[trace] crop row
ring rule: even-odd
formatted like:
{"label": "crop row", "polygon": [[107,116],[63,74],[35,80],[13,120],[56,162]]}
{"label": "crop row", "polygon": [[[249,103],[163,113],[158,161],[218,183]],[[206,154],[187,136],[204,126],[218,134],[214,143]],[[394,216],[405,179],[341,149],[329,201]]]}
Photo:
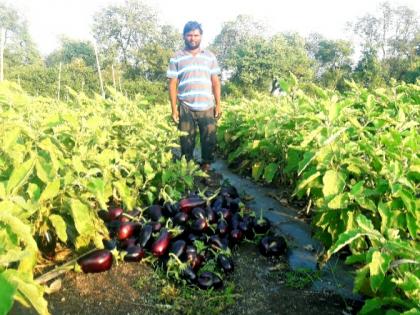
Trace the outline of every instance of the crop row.
{"label": "crop row", "polygon": [[316,235],[329,249],[326,258],[345,247],[352,253],[347,258],[347,263],[359,264],[354,287],[368,298],[361,313],[369,314],[380,311],[415,313],[420,307],[420,267],[419,229],[420,223],[419,198],[420,164],[419,153],[420,85],[395,85],[387,89],[367,90],[351,83],[351,91],[343,95],[311,85],[301,88],[293,76],[289,82],[281,82],[288,95],[276,99],[257,95],[253,100],[231,100],[218,132],[219,145],[231,166],[257,180],[282,185],[293,186],[293,195],[298,198],[305,198],[308,202],[307,210],[311,213]]}
{"label": "crop row", "polygon": [[110,91],[111,97],[105,100],[98,96],[92,100],[83,94],[69,90],[70,98],[66,103],[47,98],[34,98],[27,95],[16,85],[4,81],[0,86],[0,287],[1,296],[0,314],[6,314],[16,300],[25,305],[32,305],[40,314],[48,314],[47,305],[43,297],[44,288],[35,282],[33,271],[40,254],[38,247],[47,246],[51,238],[57,238],[60,244],[82,252],[93,246],[103,248],[102,239],[109,234],[103,222],[98,216],[98,210],[114,206],[122,206],[127,210],[152,204],[156,200],[178,200],[186,190],[192,188],[194,175],[199,171],[197,166],[184,160],[174,161],[171,151],[176,145],[179,133],[167,122],[168,106],[151,106],[141,98],[130,101],[115,91]]}

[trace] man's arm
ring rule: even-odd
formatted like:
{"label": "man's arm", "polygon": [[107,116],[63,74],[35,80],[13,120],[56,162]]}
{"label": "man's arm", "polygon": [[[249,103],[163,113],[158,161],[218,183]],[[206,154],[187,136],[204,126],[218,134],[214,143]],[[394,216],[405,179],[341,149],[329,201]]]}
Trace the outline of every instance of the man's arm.
{"label": "man's arm", "polygon": [[170,78],[169,81],[169,93],[171,106],[172,112],[172,118],[175,123],[178,123],[179,121],[179,113],[177,105],[177,91],[178,79],[176,78]]}
{"label": "man's arm", "polygon": [[218,75],[212,75],[211,77],[212,85],[212,89],[215,100],[215,118],[219,118],[221,116],[222,112],[220,103],[221,95],[221,87],[220,80]]}

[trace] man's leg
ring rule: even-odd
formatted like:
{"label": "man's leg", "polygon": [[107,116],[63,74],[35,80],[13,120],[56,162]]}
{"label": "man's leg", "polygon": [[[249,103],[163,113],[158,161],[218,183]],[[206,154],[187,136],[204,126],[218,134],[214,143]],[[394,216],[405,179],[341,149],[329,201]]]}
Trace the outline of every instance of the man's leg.
{"label": "man's leg", "polygon": [[179,126],[179,130],[187,132],[188,134],[180,137],[181,151],[181,155],[185,155],[187,160],[193,160],[193,153],[195,145],[196,129],[195,123],[191,112],[186,106],[180,105],[179,109],[180,111]]}
{"label": "man's leg", "polygon": [[216,122],[214,116],[214,108],[204,111],[196,112],[200,134],[201,149],[202,155],[202,164],[211,164],[214,160],[214,152],[216,148]]}

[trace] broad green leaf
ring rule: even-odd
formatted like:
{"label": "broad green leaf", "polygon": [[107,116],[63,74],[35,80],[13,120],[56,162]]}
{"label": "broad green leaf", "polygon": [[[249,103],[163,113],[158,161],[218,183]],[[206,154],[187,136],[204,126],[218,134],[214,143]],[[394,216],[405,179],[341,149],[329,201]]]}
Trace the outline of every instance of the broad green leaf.
{"label": "broad green leaf", "polygon": [[42,180],[45,184],[49,184],[48,183],[55,178],[56,174],[53,164],[45,159],[39,156],[36,162],[35,167],[38,178]]}
{"label": "broad green leaf", "polygon": [[398,286],[398,287],[402,289],[406,295],[415,301],[420,301],[420,279],[414,274],[410,272],[405,272],[403,278],[404,279],[399,279],[394,281]]}
{"label": "broad green leaf", "polygon": [[107,207],[107,202],[109,198],[112,194],[112,192],[106,192],[106,188],[104,180],[101,178],[91,178],[88,183],[87,187],[90,192],[94,194],[102,209],[106,209]]}
{"label": "broad green leaf", "polygon": [[332,196],[342,192],[345,186],[345,175],[340,172],[338,172],[334,170],[329,170],[324,174],[323,178],[323,182],[324,186],[323,189],[323,193],[325,197]]}
{"label": "broad green leaf", "polygon": [[261,176],[263,172],[264,168],[264,164],[261,162],[255,162],[252,166],[252,177],[254,180],[258,180]]}
{"label": "broad green leaf", "polygon": [[312,182],[316,179],[322,174],[318,171],[302,181],[298,184],[297,189],[297,190],[301,190],[303,189]]}
{"label": "broad green leaf", "polygon": [[416,239],[417,237],[418,226],[417,225],[416,218],[410,213],[406,213],[406,215],[407,227],[410,234],[413,239]]}
{"label": "broad green leaf", "polygon": [[355,199],[358,205],[363,208],[371,211],[376,212],[376,206],[374,202],[370,199],[367,197],[360,196],[355,196]]}
{"label": "broad green leaf", "polygon": [[277,171],[278,166],[279,165],[275,163],[271,163],[265,167],[264,173],[264,177],[267,182],[271,183]]}
{"label": "broad green leaf", "polygon": [[359,292],[363,290],[365,285],[367,281],[367,276],[369,272],[369,267],[370,266],[366,265],[356,271],[356,274],[354,282],[354,290],[355,292],[359,291]]}
{"label": "broad green leaf", "polygon": [[363,215],[361,213],[356,219],[358,226],[364,230],[364,231],[369,232],[374,232],[374,228],[372,222]]}
{"label": "broad green leaf", "polygon": [[363,235],[359,229],[355,229],[355,230],[348,231],[341,234],[338,238],[338,239],[334,245],[328,250],[327,257],[329,257],[333,254],[337,252],[344,247]]}
{"label": "broad green leaf", "polygon": [[115,186],[121,199],[128,210],[132,210],[134,208],[136,200],[131,196],[131,192],[129,188],[126,184],[125,180],[122,179],[117,182],[114,182],[114,186]]}
{"label": "broad green leaf", "polygon": [[20,242],[25,245],[25,249],[27,253],[20,261],[18,269],[21,272],[31,273],[33,268],[36,263],[36,257],[38,249],[35,241],[32,236],[31,229],[29,225],[25,224],[18,218],[4,211],[0,211],[0,221],[10,226],[12,232],[17,235]]}
{"label": "broad green leaf", "polygon": [[385,275],[387,272],[391,261],[391,257],[388,255],[384,253],[380,253],[379,251],[375,251],[372,256],[372,260],[369,264],[370,272],[370,282],[371,288],[373,292],[377,292],[381,285],[384,280]]}
{"label": "broad green leaf", "polygon": [[89,208],[83,203],[80,200],[72,198],[71,201],[71,213],[78,233],[82,235],[91,233],[94,231],[94,227],[89,213]]}
{"label": "broad green leaf", "polygon": [[56,232],[59,239],[64,243],[68,242],[67,241],[67,231],[66,233],[67,227],[66,223],[64,220],[60,215],[53,214],[49,216],[49,219],[53,226]]}
{"label": "broad green leaf", "polygon": [[17,294],[16,298],[21,299],[27,302],[30,302],[31,304],[40,315],[46,315],[50,314],[47,307],[47,301],[43,297],[43,288],[34,281],[31,276],[22,273],[18,273],[15,269],[7,269],[3,274],[5,278],[17,288],[16,294]]}
{"label": "broad green leaf", "polygon": [[3,275],[4,274],[0,273],[0,290],[1,294],[0,303],[0,315],[7,315],[10,310],[13,304],[13,298],[16,288],[16,287],[9,282]]}
{"label": "broad green leaf", "polygon": [[155,171],[154,171],[152,166],[151,165],[148,161],[145,161],[144,164],[144,170],[146,177],[146,178],[148,181],[152,180],[155,176]]}
{"label": "broad green leaf", "polygon": [[41,202],[54,199],[59,193],[60,191],[60,179],[55,179],[55,180],[47,184],[47,185],[43,191],[42,192],[39,200],[40,204]]}
{"label": "broad green leaf", "polygon": [[363,186],[365,182],[366,181],[360,181],[358,182],[354,185],[353,185],[351,189],[351,193],[353,196],[357,196],[361,194],[362,193],[364,188]]}
{"label": "broad green leaf", "polygon": [[35,158],[31,158],[25,162],[21,165],[15,168],[12,173],[8,181],[6,189],[6,194],[10,195],[14,194],[25,182],[32,172],[33,166],[34,166]]}
{"label": "broad green leaf", "polygon": [[381,308],[384,304],[384,302],[379,298],[374,298],[372,299],[368,299],[365,303],[359,314],[369,314],[373,311],[381,309]]}
{"label": "broad green leaf", "polygon": [[328,202],[328,207],[331,209],[343,209],[347,208],[348,204],[348,197],[347,193],[343,193],[335,196],[332,200]]}

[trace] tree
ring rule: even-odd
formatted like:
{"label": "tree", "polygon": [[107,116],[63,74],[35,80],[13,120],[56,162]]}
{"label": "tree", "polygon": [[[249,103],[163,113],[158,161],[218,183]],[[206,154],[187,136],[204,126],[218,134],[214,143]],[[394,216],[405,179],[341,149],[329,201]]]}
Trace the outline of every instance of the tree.
{"label": "tree", "polygon": [[224,23],[221,31],[215,38],[210,48],[216,53],[221,69],[228,70],[227,60],[231,57],[231,55],[238,47],[240,45],[244,43],[248,40],[260,38],[263,39],[267,32],[266,28],[262,23],[254,20],[251,16],[245,15],[238,15],[234,21],[229,21]]}
{"label": "tree", "polygon": [[41,58],[39,53],[29,34],[27,23],[22,19],[17,10],[0,2],[0,81],[4,80],[4,68],[5,64],[9,66],[28,64],[41,63]]}
{"label": "tree", "polygon": [[251,38],[240,44],[229,55],[226,61],[226,65],[233,71],[231,81],[238,85],[245,91],[255,90],[265,91],[272,90],[276,82],[281,78],[288,77],[290,72],[304,81],[309,80],[313,77],[313,71],[311,62],[304,46],[304,39],[297,34],[293,33],[280,33],[268,39],[257,37]]}
{"label": "tree", "polygon": [[354,72],[354,79],[359,82],[363,84],[367,88],[374,88],[384,84],[383,73],[379,58],[377,57],[377,53],[372,49],[367,49],[362,52],[362,56],[358,63]]}
{"label": "tree", "polygon": [[[370,55],[373,51],[377,53],[383,69],[386,73],[385,77],[400,79],[405,77],[404,73],[415,68],[419,57],[417,50],[420,35],[419,18],[415,11],[405,6],[401,6],[394,8],[387,2],[381,4],[377,15],[368,14],[357,19],[355,23],[349,23],[357,37],[360,39],[363,51]],[[364,62],[373,59],[365,58]]]}
{"label": "tree", "polygon": [[85,65],[91,67],[95,67],[95,54],[93,46],[91,42],[72,39],[65,36],[60,37],[60,47],[47,56],[46,60],[47,66],[54,66],[60,63],[67,64],[71,63],[78,59],[84,61]]}
{"label": "tree", "polygon": [[[106,56],[105,63],[121,62],[130,77],[137,76],[141,76],[149,78],[160,78],[166,71],[166,67],[171,53],[180,46],[181,40],[181,35],[170,26],[166,25],[159,25],[156,11],[151,7],[139,0],[128,0],[122,5],[112,5],[95,14],[94,19],[93,34],[102,52],[106,51]],[[157,64],[161,65],[158,70],[152,67]]]}
{"label": "tree", "polygon": [[307,41],[305,46],[309,54],[316,64],[316,72],[317,80],[323,85],[329,88],[340,88],[340,91],[344,86],[344,80],[350,78],[352,69],[352,62],[351,57],[353,53],[353,48],[351,42],[344,40],[330,40],[326,39],[319,34],[311,34]]}

